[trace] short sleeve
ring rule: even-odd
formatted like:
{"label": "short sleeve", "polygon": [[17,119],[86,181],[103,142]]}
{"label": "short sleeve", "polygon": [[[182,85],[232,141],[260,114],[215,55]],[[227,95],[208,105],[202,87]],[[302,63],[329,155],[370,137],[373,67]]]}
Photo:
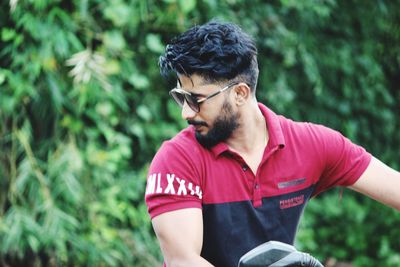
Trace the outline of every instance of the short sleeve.
{"label": "short sleeve", "polygon": [[151,218],[166,212],[186,208],[202,208],[202,191],[199,176],[193,156],[190,152],[185,150],[177,144],[168,140],[161,147],[155,156],[150,166],[148,175],[145,195],[145,199],[148,209]]}
{"label": "short sleeve", "polygon": [[313,195],[315,195],[334,186],[348,186],[353,185],[364,172],[368,166],[371,160],[371,154],[367,152],[364,148],[351,142],[348,138],[344,137],[341,133],[323,126],[318,126],[319,135],[318,142],[320,142],[321,154],[324,163],[322,172]]}

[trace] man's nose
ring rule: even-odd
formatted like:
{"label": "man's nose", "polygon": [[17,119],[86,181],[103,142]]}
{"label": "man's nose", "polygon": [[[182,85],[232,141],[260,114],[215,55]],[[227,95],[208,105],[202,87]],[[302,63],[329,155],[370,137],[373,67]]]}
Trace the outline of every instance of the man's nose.
{"label": "man's nose", "polygon": [[184,120],[188,120],[192,119],[196,116],[196,112],[192,110],[189,106],[185,100],[184,103],[182,107],[181,115]]}

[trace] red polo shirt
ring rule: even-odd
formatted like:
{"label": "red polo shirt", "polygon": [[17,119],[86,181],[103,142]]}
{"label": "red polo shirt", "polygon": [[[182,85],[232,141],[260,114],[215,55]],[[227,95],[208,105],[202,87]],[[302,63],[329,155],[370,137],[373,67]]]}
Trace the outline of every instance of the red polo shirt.
{"label": "red polo shirt", "polygon": [[145,198],[151,218],[168,211],[193,207],[203,209],[204,235],[202,256],[218,267],[225,266],[236,266],[240,256],[257,245],[270,240],[276,240],[288,243],[293,243],[299,219],[306,203],[311,197],[334,186],[350,186],[363,174],[372,157],[363,148],[354,144],[338,132],[323,126],[310,123],[295,122],[282,116],[277,115],[262,104],[258,105],[266,120],[269,139],[256,174],[252,172],[240,155],[230,150],[226,143],[220,143],[208,151],[196,141],[193,127],[186,128],[170,140],[163,143],[150,165]]}

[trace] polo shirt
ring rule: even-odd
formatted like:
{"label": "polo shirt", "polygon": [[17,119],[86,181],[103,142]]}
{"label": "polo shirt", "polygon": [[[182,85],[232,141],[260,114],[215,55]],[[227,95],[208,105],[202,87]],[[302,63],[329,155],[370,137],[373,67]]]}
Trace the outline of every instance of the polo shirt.
{"label": "polo shirt", "polygon": [[353,143],[338,132],[321,125],[304,122],[296,122],[276,114],[262,104],[258,104],[267,124],[269,139],[257,172],[253,173],[239,153],[232,152],[224,142],[220,143],[210,149],[206,149],[196,141],[194,128],[190,126],[179,133],[172,139],[163,143],[150,165],[146,189],[145,198],[151,218],[165,212],[187,208],[202,208],[203,220],[203,245],[201,256],[217,267],[237,267],[239,258],[248,251],[260,244],[272,240],[293,244],[299,221],[305,206],[310,198],[334,186],[349,186],[355,183],[369,165],[372,156],[363,148]]}

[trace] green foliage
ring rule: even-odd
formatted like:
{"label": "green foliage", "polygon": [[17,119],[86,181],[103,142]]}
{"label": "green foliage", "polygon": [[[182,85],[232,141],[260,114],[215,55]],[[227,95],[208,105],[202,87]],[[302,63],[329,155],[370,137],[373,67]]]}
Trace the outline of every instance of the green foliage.
{"label": "green foliage", "polygon": [[360,196],[353,192],[345,191],[343,198],[338,194],[328,194],[317,200],[312,201],[307,207],[307,211],[300,225],[300,230],[297,239],[297,245],[300,250],[312,251],[315,257],[322,259],[332,257],[342,261],[352,262],[356,266],[383,266],[392,267],[399,266],[400,262],[400,245],[397,238],[400,234],[400,228],[395,226],[398,225],[400,220],[400,216],[399,212],[368,199]]}
{"label": "green foliage", "polygon": [[[398,12],[400,1],[369,0],[365,2],[337,0],[316,1],[206,0],[84,0],[64,1],[33,0],[29,1],[4,1],[0,3],[0,190],[0,265],[47,266],[158,266],[161,259],[158,245],[153,234],[143,199],[143,193],[148,165],[162,141],[171,137],[186,124],[180,118],[180,111],[168,98],[167,89],[175,83],[160,77],[157,62],[167,42],[175,35],[195,24],[203,23],[213,18],[236,22],[255,37],[259,48],[260,76],[257,97],[278,112],[295,119],[322,123],[339,130],[393,167],[400,168],[397,148],[400,144],[399,123],[400,16]],[[321,199],[312,200],[299,233],[298,246],[322,258],[333,257],[352,261],[359,266],[399,266],[398,232],[399,216],[391,210],[353,194],[347,195],[338,206],[335,195],[326,194]]]}

